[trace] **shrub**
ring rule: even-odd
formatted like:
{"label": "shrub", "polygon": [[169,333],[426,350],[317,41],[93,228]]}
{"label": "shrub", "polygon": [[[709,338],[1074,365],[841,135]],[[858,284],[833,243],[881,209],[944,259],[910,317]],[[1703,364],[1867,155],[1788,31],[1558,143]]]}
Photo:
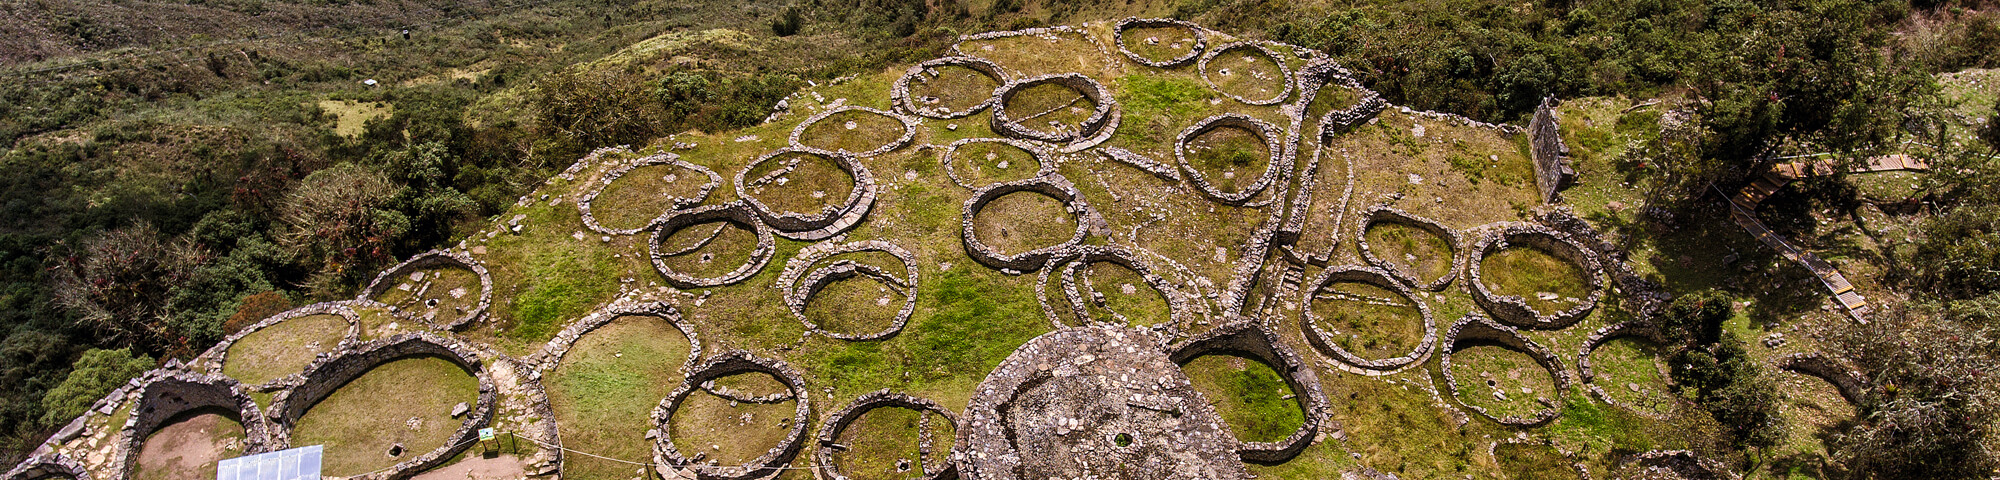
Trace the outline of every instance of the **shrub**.
{"label": "shrub", "polygon": [[2000,385],[1991,374],[2000,370],[1991,333],[1994,309],[2000,298],[1991,295],[1978,301],[1944,305],[1921,305],[1911,309],[1888,309],[1875,316],[1873,323],[1848,328],[1832,339],[1835,350],[1849,358],[1880,387],[1878,394],[1859,405],[1858,426],[1834,438],[1830,448],[1834,459],[1846,465],[1859,478],[1990,478],[1996,471],[1991,428],[2000,418]]}
{"label": "shrub", "polygon": [[42,402],[45,410],[41,422],[46,425],[56,425],[82,414],[94,402],[121,384],[154,367],[153,359],[145,355],[135,355],[128,349],[107,350],[103,349],[92,349],[82,355],[67,378],[44,396]]}
{"label": "shrub", "polygon": [[796,6],[791,6],[786,8],[775,18],[770,21],[770,27],[773,33],[778,36],[783,37],[794,35],[801,29],[803,20],[801,10]]}
{"label": "shrub", "polygon": [[1719,341],[1702,348],[1692,348],[1681,351],[1674,362],[1673,376],[1680,388],[1694,390],[1699,403],[1728,432],[1732,445],[1739,447],[1771,447],[1786,437],[1787,431],[1772,373],[1748,354],[1742,341],[1732,333],[1724,333]]}

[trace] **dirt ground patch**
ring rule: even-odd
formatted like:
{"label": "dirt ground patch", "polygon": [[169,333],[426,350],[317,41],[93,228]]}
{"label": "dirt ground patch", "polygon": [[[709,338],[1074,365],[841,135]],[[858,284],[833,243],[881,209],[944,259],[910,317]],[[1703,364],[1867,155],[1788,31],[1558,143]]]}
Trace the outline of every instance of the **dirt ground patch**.
{"label": "dirt ground patch", "polygon": [[207,480],[216,478],[218,461],[241,455],[245,433],[240,423],[214,411],[200,411],[169,424],[153,433],[143,444],[132,478],[143,480]]}
{"label": "dirt ground patch", "polygon": [[453,464],[414,476],[412,480],[507,480],[524,478],[526,474],[525,464],[515,455],[499,455],[492,457],[473,455]]}

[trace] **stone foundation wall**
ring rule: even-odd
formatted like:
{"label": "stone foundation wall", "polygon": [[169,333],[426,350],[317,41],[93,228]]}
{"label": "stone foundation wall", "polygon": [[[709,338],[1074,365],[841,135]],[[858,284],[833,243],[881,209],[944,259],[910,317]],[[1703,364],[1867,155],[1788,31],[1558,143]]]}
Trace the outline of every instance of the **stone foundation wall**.
{"label": "stone foundation wall", "polygon": [[[1228,205],[1243,206],[1270,187],[1282,166],[1289,165],[1293,162],[1287,156],[1294,152],[1289,147],[1278,144],[1283,133],[1277,126],[1243,114],[1228,113],[1205,118],[1179,133],[1175,141],[1175,157],[1186,179],[1201,194],[1213,201]],[[1200,135],[1215,129],[1225,127],[1239,128],[1253,133],[1265,144],[1269,157],[1265,171],[1252,183],[1233,192],[1225,192],[1209,182],[1205,174],[1187,159],[1190,142]]]}
{"label": "stone foundation wall", "polygon": [[438,267],[459,267],[472,271],[478,277],[480,284],[480,296],[476,306],[458,318],[442,323],[437,323],[426,321],[392,306],[388,307],[391,313],[408,321],[426,323],[442,331],[457,331],[484,319],[492,301],[493,282],[490,274],[480,262],[461,252],[446,250],[433,250],[412,257],[400,264],[378,274],[357,300],[369,300],[386,292],[397,284],[392,278],[409,274],[411,270]]}
{"label": "stone foundation wall", "polygon": [[1555,383],[1557,398],[1553,403],[1562,406],[1570,386],[1570,381],[1565,369],[1555,354],[1523,335],[1513,327],[1499,324],[1476,314],[1469,314],[1449,328],[1440,369],[1453,396],[1458,397],[1465,407],[1501,424],[1512,426],[1539,426],[1549,423],[1560,415],[1560,409],[1548,405],[1533,417],[1513,416],[1496,416],[1482,407],[1465,403],[1461,395],[1458,381],[1451,369],[1452,354],[1461,349],[1461,344],[1468,342],[1484,342],[1526,354],[1537,361],[1543,368],[1547,369]]}
{"label": "stone foundation wall", "polygon": [[[962,240],[968,255],[981,264],[1015,274],[1034,271],[1043,267],[1051,258],[1080,244],[1097,215],[1074,185],[1059,175],[1051,175],[1032,179],[994,184],[978,190],[966,202],[962,211]],[[1073,237],[1060,244],[1010,255],[1002,253],[977,239],[974,218],[988,203],[1005,195],[1024,191],[1039,193],[1060,201],[1077,220],[1077,226]]]}
{"label": "stone foundation wall", "polygon": [[[722,286],[741,282],[761,271],[776,250],[775,234],[747,204],[739,201],[725,204],[703,206],[677,213],[660,222],[660,226],[650,238],[648,254],[657,271],[661,273],[665,281],[677,288],[689,289]],[[705,246],[712,238],[680,251],[663,252],[661,242],[686,227],[713,222],[728,222],[752,231],[757,235],[758,243],[745,264],[722,276],[705,278],[675,271],[664,263],[666,258],[686,254]]]}
{"label": "stone foundation wall", "polygon": [[[1144,65],[1159,68],[1171,68],[1183,66],[1199,58],[1206,48],[1208,32],[1204,28],[1191,22],[1173,19],[1159,18],[1144,18],[1128,17],[1117,22],[1114,28],[1114,38],[1118,51],[1131,61]],[[1157,61],[1146,58],[1130,50],[1125,35],[1127,30],[1133,28],[1160,28],[1162,27],[1177,27],[1187,29],[1193,38],[1194,44],[1190,46],[1188,53],[1182,56],[1165,60]]]}
{"label": "stone foundation wall", "polygon": [[77,480],[95,480],[82,464],[61,453],[46,453],[32,456],[10,470],[0,475],[0,480],[38,480],[67,478]]}
{"label": "stone foundation wall", "polygon": [[891,86],[891,99],[897,109],[911,114],[934,119],[955,119],[970,116],[989,108],[997,101],[997,97],[991,96],[975,106],[959,111],[939,111],[917,105],[919,99],[913,98],[909,91],[909,85],[913,79],[936,68],[951,66],[963,67],[983,73],[1000,85],[1008,84],[1011,78],[999,65],[981,58],[966,56],[951,56],[926,61],[912,67]]}
{"label": "stone foundation wall", "polygon": [[450,338],[426,332],[414,332],[371,341],[332,354],[324,354],[305,370],[304,382],[294,388],[280,392],[273,399],[268,413],[278,432],[274,444],[278,447],[290,447],[291,430],[308,410],[342,386],[380,365],[399,359],[424,356],[435,356],[451,362],[470,372],[479,381],[478,399],[459,428],[438,449],[399,463],[381,472],[353,478],[366,479],[401,479],[443,464],[470,446],[477,437],[477,430],[490,424],[495,409],[497,390],[477,348]]}
{"label": "stone foundation wall", "polygon": [[[734,176],[734,186],[740,201],[756,214],[761,220],[778,234],[790,239],[811,241],[827,238],[853,228],[873,207],[880,187],[867,168],[852,155],[794,146],[767,153],[754,160]],[[828,159],[852,176],[854,184],[842,206],[816,212],[781,212],[775,210],[751,194],[752,190],[746,186],[745,175],[763,163],[785,154],[802,154]],[[915,130],[911,128],[901,142],[906,143]],[[762,183],[761,177],[750,183]],[[893,144],[889,148],[901,146]],[[873,112],[887,113],[869,109]]]}
{"label": "stone foundation wall", "polygon": [[1824,354],[1815,352],[1790,354],[1780,358],[1774,363],[1782,369],[1823,379],[1834,385],[1844,398],[1851,403],[1860,404],[1870,397],[1875,390],[1873,384],[1860,372]]}
{"label": "stone foundation wall", "polygon": [[828,416],[820,427],[814,452],[815,476],[823,475],[828,480],[848,480],[833,457],[836,449],[845,450],[846,446],[838,443],[841,435],[848,426],[867,412],[880,408],[903,408],[919,412],[919,456],[922,463],[922,480],[936,480],[955,479],[958,475],[956,465],[944,458],[933,461],[934,453],[941,457],[946,453],[935,451],[936,438],[929,427],[930,414],[940,417],[955,431],[957,427],[957,416],[947,409],[929,400],[883,389],[863,395],[848,405]]}
{"label": "stone foundation wall", "polygon": [[[577,201],[583,224],[590,230],[607,235],[627,235],[636,234],[656,225],[667,217],[705,202],[715,189],[722,185],[721,175],[708,168],[681,160],[676,154],[662,153],[640,158],[624,163],[605,173],[599,181]],[[655,165],[669,165],[705,175],[709,180],[694,197],[676,198],[671,207],[646,225],[630,229],[614,229],[603,226],[595,217],[592,210],[594,202],[611,184],[637,168]]]}
{"label": "stone foundation wall", "polygon": [[1297,398],[1304,413],[1304,423],[1285,439],[1275,442],[1241,442],[1238,452],[1244,461],[1268,464],[1280,463],[1292,459],[1312,444],[1330,414],[1328,401],[1314,371],[1306,360],[1285,345],[1280,336],[1249,320],[1241,320],[1206,332],[1171,348],[1170,357],[1176,364],[1184,364],[1202,356],[1221,354],[1245,356],[1259,360],[1277,372]]}
{"label": "stone foundation wall", "polygon": [[235,380],[222,375],[199,373],[185,370],[176,362],[170,362],[168,367],[147,372],[139,378],[138,400],[116,440],[123,445],[122,459],[114,460],[109,467],[115,478],[128,478],[136,465],[145,439],[181,414],[207,409],[218,409],[232,413],[242,426],[246,437],[243,450],[246,455],[277,450],[273,441],[273,429],[263,417],[255,400],[248,395],[249,390]]}
{"label": "stone foundation wall", "polygon": [[[1541,329],[1561,329],[1573,324],[1590,313],[1604,293],[1604,269],[1594,251],[1586,249],[1566,233],[1534,224],[1511,224],[1491,231],[1474,246],[1468,262],[1468,278],[1475,303],[1498,320],[1518,327]],[[1508,248],[1516,243],[1541,250],[1578,267],[1584,272],[1588,294],[1575,305],[1562,311],[1543,315],[1527,304],[1523,297],[1492,292],[1485,282],[1481,271],[1483,260],[1489,254]]]}
{"label": "stone foundation wall", "polygon": [[[1309,341],[1317,348],[1344,363],[1363,369],[1378,371],[1396,370],[1419,362],[1428,357],[1437,341],[1437,330],[1429,306],[1418,298],[1403,284],[1382,270],[1361,266],[1339,266],[1325,269],[1302,289],[1299,312],[1300,320]],[[1425,335],[1410,353],[1386,359],[1367,359],[1348,351],[1333,340],[1335,334],[1319,327],[1319,317],[1312,312],[1311,304],[1321,290],[1330,285],[1345,282],[1363,283],[1391,291],[1417,307]]]}
{"label": "stone foundation wall", "polygon": [[[1434,291],[1442,291],[1453,281],[1465,265],[1463,240],[1457,232],[1433,220],[1421,217],[1387,205],[1375,205],[1364,210],[1355,230],[1355,240],[1362,257],[1366,262],[1411,287]],[[1400,264],[1377,256],[1367,239],[1367,230],[1376,223],[1393,223],[1415,228],[1439,237],[1447,243],[1452,260],[1451,270],[1437,279],[1418,279],[1415,272],[1406,272]]]}
{"label": "stone foundation wall", "polygon": [[[1267,42],[1243,41],[1219,46],[1206,52],[1197,63],[1199,74],[1211,89],[1224,96],[1247,105],[1274,105],[1286,101],[1296,89],[1293,80],[1293,74],[1285,59],[1269,48]],[[1209,65],[1213,59],[1224,53],[1237,49],[1249,49],[1254,50],[1273,60],[1280,70],[1280,80],[1285,86],[1284,90],[1270,99],[1248,99],[1223,90],[1210,78]]]}
{"label": "stone foundation wall", "polygon": [[1569,150],[1561,135],[1559,121],[1555,113],[1556,101],[1553,97],[1546,97],[1537,108],[1528,128],[1529,140],[1537,186],[1545,203],[1555,203],[1560,201],[1559,192],[1569,187],[1576,180],[1576,173],[1569,163]]}
{"label": "stone foundation wall", "polygon": [[[803,377],[782,361],[758,357],[744,351],[737,350],[721,353],[703,363],[654,409],[652,416],[655,428],[654,461],[658,474],[666,478],[685,478],[691,475],[700,480],[746,480],[776,475],[805,445],[805,430],[810,411],[808,394],[805,390]],[[796,403],[796,410],[785,439],[758,458],[741,465],[727,466],[713,466],[700,463],[700,456],[690,457],[679,451],[672,439],[671,419],[685,399],[701,386],[719,378],[742,373],[762,373],[770,375],[783,383]]]}
{"label": "stone foundation wall", "polygon": [[[226,337],[189,363],[191,369],[201,370],[216,375],[221,375],[228,359],[228,351],[235,343],[252,334],[287,320],[316,315],[334,315],[345,319],[348,324],[348,331],[340,343],[328,348],[335,350],[346,348],[359,342],[360,330],[358,316],[351,307],[356,301],[335,301],[312,304],[274,315]],[[297,380],[296,373],[259,385],[248,386],[254,390],[268,392],[287,387]]]}

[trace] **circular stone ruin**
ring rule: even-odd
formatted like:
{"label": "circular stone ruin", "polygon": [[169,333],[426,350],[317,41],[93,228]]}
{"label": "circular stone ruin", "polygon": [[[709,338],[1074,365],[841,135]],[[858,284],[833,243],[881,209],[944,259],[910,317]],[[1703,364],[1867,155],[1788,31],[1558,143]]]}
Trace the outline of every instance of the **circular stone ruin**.
{"label": "circular stone ruin", "polygon": [[1093,326],[1061,329],[1032,339],[1011,354],[977,386],[962,419],[952,457],[967,480],[996,480],[1064,478],[1245,479],[1250,477],[1242,462],[1240,441],[1231,437],[1223,420],[1168,355],[1159,335],[1143,329]]}
{"label": "circular stone ruin", "polygon": [[[1356,241],[1360,252],[1365,261],[1407,285],[1424,290],[1441,291],[1453,281],[1464,265],[1460,236],[1454,231],[1437,222],[1385,205],[1376,205],[1365,209],[1356,231]],[[1367,234],[1371,228],[1378,224],[1399,225],[1427,233],[1446,243],[1451,262],[1446,273],[1435,278],[1419,278],[1414,266],[1407,268],[1402,264],[1380,256],[1370,244]]]}
{"label": "circular stone ruin", "polygon": [[462,413],[464,419],[451,435],[446,436],[440,447],[376,472],[351,478],[380,479],[404,478],[442,465],[467,448],[477,439],[477,430],[490,424],[494,413],[497,390],[478,350],[472,346],[450,338],[426,332],[400,334],[363,343],[329,356],[322,356],[307,369],[299,386],[278,393],[271,401],[271,418],[279,428],[277,445],[290,445],[300,421],[308,412],[337,391],[381,366],[400,360],[416,358],[438,358],[469,372],[478,384],[477,400]]}
{"label": "circular stone ruin", "polygon": [[[1554,420],[1560,413],[1558,406],[1563,403],[1569,388],[1569,378],[1556,355],[1523,335],[1512,327],[1499,324],[1475,314],[1469,314],[1447,330],[1447,343],[1444,349],[1440,369],[1452,394],[1461,404],[1487,418],[1504,425],[1515,426],[1538,426]],[[1557,397],[1551,404],[1546,404],[1533,416],[1506,415],[1496,416],[1485,408],[1466,402],[1460,387],[1460,381],[1452,370],[1453,354],[1464,348],[1475,345],[1490,345],[1524,354],[1533,359],[1550,374]]]}
{"label": "circular stone ruin", "polygon": [[[1495,319],[1514,326],[1537,329],[1560,329],[1570,326],[1589,314],[1604,293],[1604,271],[1596,254],[1562,232],[1532,224],[1512,224],[1489,232],[1471,250],[1467,274],[1475,302]],[[1517,245],[1536,249],[1572,264],[1582,271],[1588,292],[1586,296],[1571,307],[1555,313],[1541,313],[1529,305],[1524,297],[1497,293],[1492,291],[1482,273],[1483,262],[1488,256]]]}
{"label": "circular stone ruin", "polygon": [[[1085,238],[1090,220],[1095,214],[1074,185],[1059,176],[1045,176],[1027,180],[989,185],[978,190],[965,202],[962,214],[962,240],[968,255],[980,263],[989,267],[1017,272],[1029,272],[1042,268],[1056,253],[1077,245]],[[1061,202],[1065,209],[1075,217],[1077,225],[1072,236],[1066,241],[1013,254],[1004,253],[980,240],[974,220],[988,204],[999,198],[1017,192],[1027,192],[1046,196]]]}
{"label": "circular stone ruin", "polygon": [[[921,126],[916,120],[889,111],[857,106],[845,106],[827,110],[813,116],[802,122],[792,130],[789,136],[790,144],[795,148],[825,152],[833,152],[859,158],[865,158],[890,152],[909,144]],[[891,122],[902,129],[901,135],[890,140],[874,127]],[[862,124],[863,120],[877,125]]]}
{"label": "circular stone ruin", "polygon": [[[1408,288],[1381,270],[1359,266],[1341,266],[1326,269],[1308,284],[1300,304],[1301,323],[1305,326],[1308,340],[1321,351],[1348,365],[1372,371],[1392,371],[1420,362],[1429,355],[1437,339],[1437,332],[1429,306],[1415,297]],[[1311,307],[1314,300],[1321,298],[1323,290],[1336,283],[1357,283],[1376,287],[1394,293],[1416,307],[1424,334],[1412,351],[1395,357],[1380,359],[1365,358],[1347,350],[1336,339],[1342,332],[1329,332],[1320,326],[1323,320]],[[1373,303],[1383,300],[1372,299],[1350,294],[1336,294],[1345,300]]]}
{"label": "circular stone ruin", "polygon": [[[1645,417],[1659,419],[1667,418],[1668,412],[1645,408],[1619,401],[1597,383],[1598,377],[1593,366],[1593,354],[1604,345],[1618,339],[1633,339],[1642,340],[1657,345],[1662,345],[1667,342],[1652,323],[1638,320],[1633,320],[1603,327],[1591,333],[1585,340],[1578,350],[1578,368],[1579,378],[1591,394],[1607,404],[1618,406]],[[1615,384],[1612,388],[1618,388]]]}
{"label": "circular stone ruin", "polygon": [[[1080,245],[1059,256],[1052,257],[1047,268],[1040,270],[1037,286],[1037,292],[1044,312],[1056,329],[1071,326],[1065,319],[1073,319],[1082,325],[1095,324],[1126,325],[1135,324],[1134,320],[1110,309],[1104,294],[1095,287],[1087,270],[1094,265],[1102,263],[1124,268],[1136,274],[1144,286],[1158,292],[1166,304],[1169,321],[1154,324],[1154,328],[1170,334],[1179,334],[1181,329],[1194,324],[1199,313],[1189,303],[1186,296],[1170,281],[1156,273],[1155,269],[1128,247],[1113,246]],[[1060,287],[1067,308],[1059,308],[1050,298],[1048,288],[1051,275],[1060,277]],[[1093,307],[1112,313],[1112,319],[1097,318],[1091,311]]]}
{"label": "circular stone ruin", "polygon": [[[1185,65],[1200,57],[1206,47],[1206,30],[1191,22],[1173,19],[1127,17],[1116,24],[1114,28],[1114,37],[1119,51],[1133,62],[1148,66],[1160,68],[1171,68]],[[1160,58],[1156,55],[1145,55],[1135,52],[1134,47],[1149,51],[1160,49],[1159,44],[1166,42],[1154,36],[1136,39],[1129,37],[1136,30],[1154,30],[1156,29],[1180,29],[1185,30],[1186,39],[1168,44],[1164,49],[1173,50],[1183,42],[1192,42],[1185,48],[1186,52],[1170,57]]]}
{"label": "circular stone ruin", "polygon": [[1302,106],[1307,105],[1324,92],[1327,86],[1343,88],[1357,93],[1361,97],[1354,104],[1342,109],[1328,111],[1317,120],[1320,143],[1329,143],[1334,136],[1344,132],[1373,118],[1388,105],[1377,92],[1361,85],[1352,72],[1329,59],[1317,59],[1308,63],[1297,75],[1302,93],[1312,96],[1301,101]]}
{"label": "circular stone ruin", "polygon": [[[1039,141],[1065,146],[1066,151],[1100,143],[1114,133],[1120,115],[1115,100],[1107,89],[1095,80],[1080,74],[1068,73],[1041,76],[1013,81],[995,91],[997,99],[990,121],[991,130],[1005,136]],[[1047,115],[1062,113],[1071,108],[1079,100],[1087,100],[1094,105],[1088,116],[1070,122],[1042,120]],[[1062,88],[1073,92],[1082,98],[1067,101],[1045,98],[1053,95],[1047,87]],[[1045,128],[1032,127],[1026,122],[1042,122]]]}
{"label": "circular stone ruin", "polygon": [[[225,338],[209,350],[218,356],[209,373],[228,375],[246,383],[253,390],[268,391],[296,382],[297,377],[314,359],[317,354],[334,351],[359,341],[360,328],[358,314],[344,302],[321,302],[274,315]],[[323,321],[328,319],[337,320],[345,324],[337,327],[341,333],[337,335],[325,335],[321,340],[301,345],[287,345],[264,352],[267,356],[260,358],[245,357],[251,352],[237,351],[237,347],[252,348],[260,347],[266,336],[290,337],[299,334],[296,329],[313,327],[300,322]],[[249,363],[267,363],[270,368],[250,369]],[[273,375],[269,374],[257,375],[257,371],[281,371],[289,373]]]}
{"label": "circular stone ruin", "polygon": [[[869,412],[885,408],[897,408],[915,411],[919,416],[919,439],[917,448],[921,470],[921,480],[941,480],[958,478],[956,466],[942,456],[948,452],[937,452],[930,417],[943,418],[947,428],[957,429],[957,417],[952,412],[932,401],[883,389],[863,395],[847,406],[827,417],[820,428],[813,459],[817,467],[815,474],[824,474],[831,480],[849,480],[834,459],[836,450],[846,450],[849,446],[840,444],[841,434],[854,422]],[[933,461],[933,453],[941,456]]]}
{"label": "circular stone ruin", "polygon": [[[762,270],[775,252],[776,242],[772,230],[744,202],[732,202],[727,204],[703,206],[677,213],[660,222],[660,227],[650,239],[648,254],[654,266],[668,282],[677,288],[699,288],[729,285],[745,280]],[[691,255],[709,245],[732,226],[753,232],[757,243],[744,263],[721,275],[712,277],[700,277],[680,271],[668,264],[670,258]],[[705,224],[717,224],[716,230],[690,246],[668,250],[663,247],[663,242],[684,229]],[[714,254],[705,252],[698,258],[705,264]]]}
{"label": "circular stone ruin", "polygon": [[[891,94],[897,108],[922,117],[937,119],[953,119],[967,117],[991,107],[998,99],[991,93],[999,87],[1007,84],[1009,76],[997,64],[981,58],[966,56],[951,56],[926,61],[910,68],[892,87]],[[928,94],[912,92],[912,84],[939,91]],[[963,84],[991,82],[991,86],[982,88]]]}
{"label": "circular stone ruin", "polygon": [[[955,185],[975,191],[986,185],[1025,180],[1030,178],[1051,175],[1056,172],[1055,164],[1047,160],[1047,152],[1035,144],[1020,140],[1000,138],[969,138],[956,141],[946,146],[940,156],[941,166]],[[977,165],[976,170],[985,171],[985,166],[978,160],[991,160],[996,162],[991,168],[1011,171],[1016,168],[1013,163],[1016,159],[1030,161],[1036,164],[1033,175],[1021,178],[1005,179],[995,182],[983,182],[968,179],[959,173],[960,164]],[[983,158],[961,159],[960,154],[975,152],[982,149],[988,149]],[[1012,149],[1021,153],[1002,158],[1001,153],[993,150],[1006,151]]]}
{"label": "circular stone ruin", "polygon": [[223,416],[241,425],[246,440],[241,453],[252,454],[276,450],[272,430],[248,390],[236,380],[220,375],[191,372],[171,367],[148,372],[134,381],[141,385],[131,416],[117,437],[123,446],[123,467],[113,469],[128,475],[138,469],[142,450],[148,438],[177,422],[186,420],[188,415],[209,411],[222,412]]}
{"label": "circular stone ruin", "polygon": [[1282,440],[1274,442],[1240,442],[1238,453],[1242,460],[1268,464],[1288,461],[1310,446],[1328,415],[1329,404],[1316,375],[1305,360],[1283,344],[1279,336],[1253,322],[1244,320],[1217,327],[1175,347],[1169,356],[1177,364],[1184,365],[1200,357],[1210,355],[1244,355],[1270,366],[1286,383],[1301,406],[1304,420],[1300,428]]}
{"label": "circular stone ruin", "polygon": [[[869,341],[886,339],[898,333],[907,323],[916,306],[918,278],[916,256],[907,250],[886,241],[870,240],[841,244],[816,244],[808,247],[788,262],[775,285],[784,295],[784,300],[792,314],[805,325],[808,331],[841,340],[856,341]],[[862,334],[828,331],[807,315],[806,310],[813,297],[835,282],[860,277],[872,279],[889,289],[904,296],[905,302],[888,327],[880,331]],[[819,268],[807,270],[825,259],[840,255],[860,252],[880,252],[892,256],[901,262],[904,268],[900,275],[874,265],[848,260],[840,260]]]}
{"label": "circular stone ruin", "polygon": [[[1206,52],[1200,59],[1198,65],[1201,77],[1213,89],[1225,96],[1248,105],[1275,105],[1289,98],[1294,88],[1291,71],[1284,60],[1262,42],[1238,42],[1220,46]],[[1279,91],[1268,97],[1245,97],[1246,92],[1234,91],[1216,80],[1216,76],[1229,76],[1254,73],[1232,71],[1228,68],[1212,64],[1224,55],[1233,52],[1261,55],[1275,66],[1277,78],[1256,80],[1271,82],[1282,86]]]}
{"label": "circular stone ruin", "polygon": [[[809,148],[793,147],[770,152],[758,157],[736,174],[734,184],[739,197],[763,222],[780,235],[790,239],[810,241],[824,239],[848,230],[859,224],[872,207],[876,198],[878,186],[867,168],[852,155]],[[848,175],[853,182],[845,200],[837,206],[828,206],[816,212],[783,211],[758,196],[765,187],[780,186],[796,178],[792,176],[801,163],[814,159],[825,161]],[[776,169],[745,181],[747,176],[766,163],[789,158]],[[819,191],[804,197],[825,194]]]}
{"label": "circular stone ruin", "polygon": [[32,456],[5,473],[0,473],[0,480],[48,480],[59,479],[82,480],[93,480],[94,478],[82,464],[62,453],[45,453]]}
{"label": "circular stone ruin", "polygon": [[[379,273],[357,300],[373,300],[392,290],[408,290],[413,301],[421,302],[413,309],[390,304],[388,310],[394,315],[407,321],[419,321],[443,331],[454,331],[462,329],[484,318],[492,302],[493,279],[483,265],[464,253],[447,250],[434,250],[411,257],[402,263]],[[423,298],[433,284],[426,280],[434,278],[419,269],[458,268],[470,271],[477,277],[480,289],[476,304],[470,308],[456,307],[454,312],[444,312],[439,308],[440,302],[435,298]],[[446,293],[456,300],[464,295],[461,287]],[[409,282],[417,282],[414,286],[397,278],[408,278]]]}
{"label": "circular stone ruin", "polygon": [[[583,224],[593,231],[609,235],[631,235],[652,227],[667,217],[705,202],[711,193],[723,183],[719,174],[708,168],[681,160],[678,156],[670,153],[663,153],[639,158],[621,165],[607,172],[597,184],[583,195],[577,203]],[[616,181],[639,168],[664,165],[704,175],[709,179],[694,195],[685,197],[674,197],[669,208],[647,223],[633,228],[612,228],[602,225],[593,213],[594,202]],[[670,175],[669,184],[679,179],[677,175]]]}
{"label": "circular stone ruin", "polygon": [[[654,461],[658,473],[664,478],[685,478],[688,471],[701,480],[746,480],[774,475],[782,470],[804,446],[805,430],[810,408],[802,377],[781,361],[758,357],[744,351],[737,350],[722,353],[698,366],[679,387],[666,397],[653,412],[653,423],[659,434],[654,444]],[[785,385],[791,398],[796,400],[796,411],[784,440],[761,456],[742,465],[719,466],[700,463],[703,455],[689,456],[680,451],[673,443],[672,419],[679,407],[695,390],[716,379],[742,373],[761,373],[770,375]]]}
{"label": "circular stone ruin", "polygon": [[[1175,141],[1175,156],[1188,181],[1203,195],[1214,201],[1230,205],[1243,205],[1272,185],[1280,166],[1290,162],[1281,162],[1286,149],[1279,143],[1284,135],[1279,127],[1247,115],[1230,113],[1209,117],[1180,132]],[[1230,129],[1242,131],[1254,137],[1261,142],[1266,151],[1265,168],[1251,183],[1229,191],[1219,188],[1207,174],[1189,158],[1195,148],[1192,144],[1207,135],[1223,129]]]}

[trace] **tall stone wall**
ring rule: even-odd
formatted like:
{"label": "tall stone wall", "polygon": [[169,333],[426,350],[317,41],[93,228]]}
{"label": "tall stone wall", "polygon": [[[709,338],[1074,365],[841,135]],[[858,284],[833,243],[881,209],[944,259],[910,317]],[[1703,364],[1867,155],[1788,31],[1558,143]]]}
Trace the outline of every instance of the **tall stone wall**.
{"label": "tall stone wall", "polygon": [[1536,184],[1545,203],[1556,203],[1559,199],[1557,193],[1570,186],[1575,180],[1576,173],[1569,164],[1569,150],[1560,133],[1559,120],[1555,114],[1556,101],[1553,96],[1545,98],[1538,108],[1530,123],[1528,130],[1531,152],[1536,178]]}

